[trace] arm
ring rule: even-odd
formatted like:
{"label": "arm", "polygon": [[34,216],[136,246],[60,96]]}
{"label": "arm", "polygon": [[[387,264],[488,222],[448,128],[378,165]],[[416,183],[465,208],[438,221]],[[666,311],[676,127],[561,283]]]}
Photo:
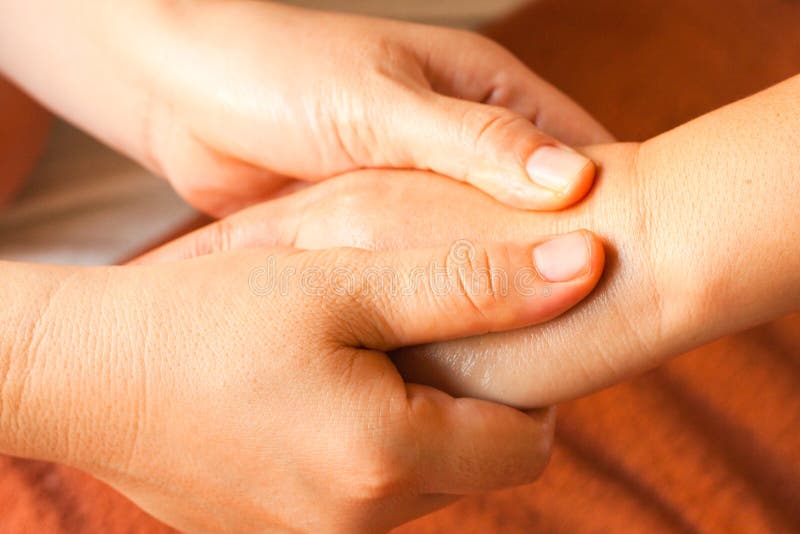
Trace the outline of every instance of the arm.
{"label": "arm", "polygon": [[607,240],[610,257],[604,280],[590,299],[567,315],[545,325],[522,331],[403,350],[394,357],[407,379],[437,386],[458,395],[477,396],[524,406],[546,405],[586,394],[654,366],[668,358],[713,339],[797,310],[800,302],[800,240],[797,209],[800,204],[800,112],[800,76],[757,95],[717,111],[640,145],[636,144],[599,146],[587,151],[601,165],[597,185],[584,202],[564,212],[544,214],[518,212],[499,205],[479,193],[424,175],[404,173],[391,182],[385,174],[363,173],[239,214],[184,239],[151,256],[156,259],[264,242],[290,241],[304,248],[340,244],[384,248],[444,242],[454,239],[513,239],[536,233],[551,233],[589,227]]}
{"label": "arm", "polygon": [[220,215],[271,196],[292,185],[291,177],[314,182],[358,168],[430,168],[477,186],[504,201],[527,208],[557,209],[577,201],[591,185],[595,169],[587,158],[561,145],[552,135],[570,144],[611,139],[607,132],[576,104],[532,73],[512,55],[490,40],[465,32],[355,16],[310,11],[270,2],[67,0],[59,2],[1,0],[0,5],[0,69],[52,109],[169,180],[195,207]]}

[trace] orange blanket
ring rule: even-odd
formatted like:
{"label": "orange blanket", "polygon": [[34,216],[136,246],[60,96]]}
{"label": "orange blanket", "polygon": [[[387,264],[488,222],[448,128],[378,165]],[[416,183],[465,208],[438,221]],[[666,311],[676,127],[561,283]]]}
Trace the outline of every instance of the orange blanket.
{"label": "orange blanket", "polygon": [[[562,407],[554,457],[548,470],[537,485],[466,499],[448,509],[401,528],[401,532],[736,532],[759,533],[800,532],[800,315],[719,341],[682,357],[638,379]],[[488,31],[515,51],[544,76],[574,96],[622,139],[641,139],[800,72],[800,2],[784,0],[545,0],[534,4]],[[159,532],[165,529],[105,486],[75,471],[45,464],[0,457],[0,532]]]}

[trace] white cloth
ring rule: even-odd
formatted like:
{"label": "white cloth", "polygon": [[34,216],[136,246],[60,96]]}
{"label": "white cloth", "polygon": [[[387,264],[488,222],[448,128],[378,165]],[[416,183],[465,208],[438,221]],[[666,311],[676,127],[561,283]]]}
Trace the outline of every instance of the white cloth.
{"label": "white cloth", "polygon": [[79,265],[98,265],[118,263],[172,233],[198,215],[172,191],[168,183],[66,124],[58,123],[52,132],[46,151],[21,194],[11,205],[0,213],[0,259],[31,262]]}

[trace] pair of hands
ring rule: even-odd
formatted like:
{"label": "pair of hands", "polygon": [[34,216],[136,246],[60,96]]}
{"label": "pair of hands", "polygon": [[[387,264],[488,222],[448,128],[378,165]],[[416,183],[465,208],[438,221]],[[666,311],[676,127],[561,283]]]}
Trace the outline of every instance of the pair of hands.
{"label": "pair of hands", "polygon": [[[596,236],[580,231],[560,239],[528,235],[504,244],[480,244],[377,254],[347,249],[303,253],[289,243],[156,266],[88,269],[26,267],[17,274],[38,286],[22,309],[7,308],[7,320],[21,322],[22,376],[36,375],[39,394],[30,396],[28,382],[9,372],[3,387],[18,409],[4,451],[75,465],[109,482],[157,517],[186,530],[262,530],[266,528],[313,531],[384,530],[449,503],[461,495],[535,480],[547,461],[553,429],[552,410],[525,412],[485,401],[451,397],[442,390],[405,382],[386,353],[395,349],[528,326],[551,319],[587,296],[600,277],[605,254]],[[52,108],[164,176],[194,205],[218,216],[352,170],[383,167],[430,169],[467,183],[520,208],[559,209],[579,200],[591,186],[595,168],[590,160],[555,139],[582,144],[611,138],[585,111],[538,78],[500,46],[471,33],[249,2],[109,2],[86,14],[76,3],[1,3],[3,20],[16,22],[3,30],[0,63],[15,79]],[[272,274],[297,273],[287,285],[263,291],[264,267]],[[409,293],[399,294],[375,281],[373,273],[391,273]],[[44,60],[71,65],[68,77],[41,70]],[[46,36],[18,22],[28,16]],[[495,273],[507,275],[508,288],[496,286]]]}
{"label": "pair of hands", "polygon": [[[642,144],[620,144],[592,147],[586,150],[601,170],[589,199],[571,209],[550,213],[531,213],[503,206],[470,187],[430,173],[414,171],[363,171],[340,177],[292,195],[244,210],[152,252],[140,262],[171,261],[237,249],[283,246],[325,250],[334,245],[393,251],[415,246],[446,245],[459,238],[479,241],[518,241],[590,227],[605,239],[609,258],[603,283],[586,302],[550,322],[528,329],[403,348],[389,354],[407,383],[425,384],[459,397],[481,398],[523,408],[546,406],[595,391],[716,338],[800,309],[800,234],[796,222],[800,161],[795,134],[800,118],[788,111],[800,97],[800,76],[751,98],[722,109]],[[771,120],[777,113],[787,118],[778,125]],[[328,522],[332,517],[323,513],[316,518]],[[372,517],[386,517],[379,508]]]}
{"label": "pair of hands", "polygon": [[[177,50],[177,62],[202,67],[169,73],[150,63],[158,55],[147,50],[139,56],[160,84],[155,93],[166,97],[151,106],[146,163],[168,178],[188,201],[213,215],[223,215],[258,201],[292,192],[312,182],[366,168],[424,168],[467,183],[518,209],[562,209],[580,200],[592,184],[594,168],[590,161],[561,143],[583,145],[612,140],[610,135],[577,105],[537,77],[497,44],[471,33],[331,14],[313,14],[285,7],[244,4],[234,7],[211,4],[175,14],[180,23],[168,19],[169,50]],[[287,355],[285,373],[266,367],[253,374],[276,385],[262,413],[305,415],[295,424],[285,423],[273,452],[279,455],[294,443],[314,444],[320,463],[309,462],[302,447],[284,460],[293,467],[279,479],[287,497],[257,501],[273,517],[236,513],[233,518],[253,520],[252,528],[272,523],[308,530],[385,529],[451,502],[455,496],[533,481],[547,462],[553,430],[553,411],[545,409],[527,415],[491,404],[449,397],[441,392],[462,393],[442,383],[408,374],[407,387],[385,354],[369,356],[376,361],[342,386],[340,365],[349,369],[358,353],[347,350],[342,361],[327,361],[327,351],[306,346],[328,318],[315,316],[290,328],[271,322],[262,355]],[[506,325],[476,325],[470,315],[476,309],[481,317],[496,317],[502,302],[495,295],[488,304],[477,299],[468,306],[438,301],[437,313],[423,314],[424,303],[412,304],[431,333],[392,343],[358,340],[356,345],[384,351],[449,337],[465,337],[510,327]],[[541,297],[543,285],[538,283],[531,306],[539,310],[524,325],[549,320],[583,298],[596,284],[602,269],[603,251],[595,237],[586,235],[593,252],[581,265],[582,277],[562,287],[548,285],[549,296]],[[336,243],[320,231],[316,244],[301,240],[245,241],[242,246],[310,248],[373,245],[348,239]],[[508,269],[509,249],[483,248],[480,239],[469,270]],[[374,193],[384,190],[399,208],[441,221],[435,211],[421,211],[427,203],[405,198],[376,174]],[[396,250],[439,245],[435,258],[444,265],[459,232],[442,232],[435,243],[409,240],[386,248]],[[324,227],[324,208],[295,204],[274,216],[285,225],[292,217],[318,217]],[[274,487],[277,470],[273,459],[248,457],[248,468],[260,468],[272,482],[249,479],[254,488]],[[218,497],[233,511],[250,502],[229,486]],[[372,333],[371,321],[342,309],[352,331]],[[308,188],[309,195],[324,194],[346,211],[346,193]],[[410,317],[391,313],[378,323],[406,330]],[[355,268],[347,250],[330,251],[332,264]],[[418,228],[391,215],[385,219],[407,236]],[[148,488],[139,503],[153,512],[153,501],[164,497]],[[364,413],[344,418],[337,407],[364,406]],[[544,238],[529,234],[501,239],[530,244]],[[274,229],[244,229],[249,236],[278,236]],[[186,505],[177,498],[162,517],[168,517]],[[315,435],[293,435],[294,426],[315,428]],[[283,301],[272,309],[302,310],[303,306]],[[420,180],[405,192],[425,191],[432,185]],[[243,407],[232,399],[220,418]],[[297,405],[279,400],[284,395],[304,397]],[[301,358],[283,347],[301,347],[308,356]],[[205,491],[218,491],[213,479],[205,479]],[[318,424],[312,422],[320,407],[328,411]],[[249,347],[226,354],[259,354]],[[385,263],[394,273],[404,270],[393,262]],[[438,391],[412,384],[439,385]],[[394,418],[410,419],[410,425],[396,423]],[[283,50],[288,42],[295,48],[290,55]],[[449,332],[449,324],[460,325],[458,332]],[[241,32],[244,19],[251,31]],[[207,457],[212,464],[220,450]],[[234,222],[231,235],[240,235]]]}
{"label": "pair of hands", "polygon": [[[752,104],[717,115],[646,144],[597,147],[586,151],[603,169],[591,199],[568,211],[546,214],[511,210],[472,188],[422,171],[365,171],[336,178],[305,191],[238,213],[149,257],[162,260],[257,246],[261,248],[148,267],[42,272],[41,324],[31,332],[29,361],[49,387],[27,418],[47,447],[23,440],[8,450],[77,465],[110,482],[158,517],[183,529],[381,530],[448,503],[458,495],[532,480],[544,464],[553,420],[542,411],[532,416],[490,402],[454,399],[447,394],[498,401],[524,408],[544,406],[591,391],[712,337],[794,309],[799,284],[785,269],[797,264],[791,225],[775,236],[755,226],[760,217],[791,221],[790,202],[773,202],[775,181],[752,177],[793,176],[793,161],[744,161],[755,145],[792,150],[786,129],[769,128],[757,118],[798,92],[793,84]],[[243,2],[106,4],[118,10],[101,25],[75,15],[66,1],[46,9],[62,11],[54,50],[35,42],[29,50],[67,59],[78,70],[55,90],[28,55],[23,63],[0,45],[0,59],[21,83],[67,116],[169,178],[191,202],[218,215],[300,187],[290,176],[312,181],[364,167],[429,168],[469,183],[516,207],[565,208],[589,189],[592,167],[573,152],[548,150],[537,158],[537,148],[559,146],[528,121],[570,144],[609,141],[602,127],[496,46],[469,34]],[[560,284],[540,282],[531,297],[460,292],[451,301],[430,290],[390,299],[370,283],[341,291],[342,266],[359,273],[389,270],[408,281],[437,264],[453,265],[451,242],[465,238],[477,244],[465,267],[476,274],[498,265],[512,272],[534,268],[542,236],[590,227],[610,242],[610,269],[601,290],[575,312],[533,330],[425,344],[533,324],[552,317],[579,301],[599,279],[602,248],[591,234],[554,249],[558,259],[581,258],[574,243],[592,244],[576,279]],[[311,272],[326,298],[310,298],[305,287],[264,293],[258,281],[271,257],[283,272]],[[100,332],[93,337],[55,344],[56,333]],[[783,261],[756,270],[754,262],[781,249]],[[32,37],[15,27],[0,34],[17,45]],[[0,4],[22,17],[38,2]],[[337,244],[396,251],[379,253],[326,248]],[[458,268],[448,278],[454,287],[467,287]],[[68,36],[76,28],[103,46]],[[786,199],[796,198],[796,184],[785,180]],[[395,252],[418,246],[439,246],[426,252]],[[120,77],[98,76],[111,63]],[[24,398],[25,383],[5,387]],[[512,241],[517,245],[478,245],[487,241]],[[88,297],[91,313],[75,312]],[[286,42],[300,52],[285,55]],[[24,315],[8,309],[8,321]],[[464,103],[463,98],[501,106]],[[729,207],[751,206],[744,214]]]}

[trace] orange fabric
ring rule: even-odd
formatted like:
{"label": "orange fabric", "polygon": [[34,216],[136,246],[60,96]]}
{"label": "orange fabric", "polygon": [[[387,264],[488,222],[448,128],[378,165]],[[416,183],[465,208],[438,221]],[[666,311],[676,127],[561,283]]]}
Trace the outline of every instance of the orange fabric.
{"label": "orange fabric", "polygon": [[543,478],[535,485],[464,500],[455,506],[402,528],[403,533],[476,532],[599,532],[650,533],[658,532],[755,533],[800,533],[800,317],[793,317],[716,343],[678,359],[663,368],[624,385],[561,407],[554,457]]}
{"label": "orange fabric", "polygon": [[[677,359],[657,371],[561,408],[554,457],[544,477],[534,485],[467,499],[400,529],[400,533],[451,532],[658,532],[763,533],[800,532],[800,316],[794,316],[714,343]],[[663,131],[692,117],[800,72],[800,2],[782,0],[546,0],[535,4],[488,30],[546,77],[582,102],[622,139],[640,139]],[[162,532],[164,528],[100,483],[70,469],[0,457],[0,532]]]}
{"label": "orange fabric", "polygon": [[26,177],[31,171],[45,144],[49,128],[50,117],[46,111],[4,78],[0,72],[0,110],[2,110],[2,122],[0,122],[0,180],[0,207],[13,199],[15,195],[24,183]]}

